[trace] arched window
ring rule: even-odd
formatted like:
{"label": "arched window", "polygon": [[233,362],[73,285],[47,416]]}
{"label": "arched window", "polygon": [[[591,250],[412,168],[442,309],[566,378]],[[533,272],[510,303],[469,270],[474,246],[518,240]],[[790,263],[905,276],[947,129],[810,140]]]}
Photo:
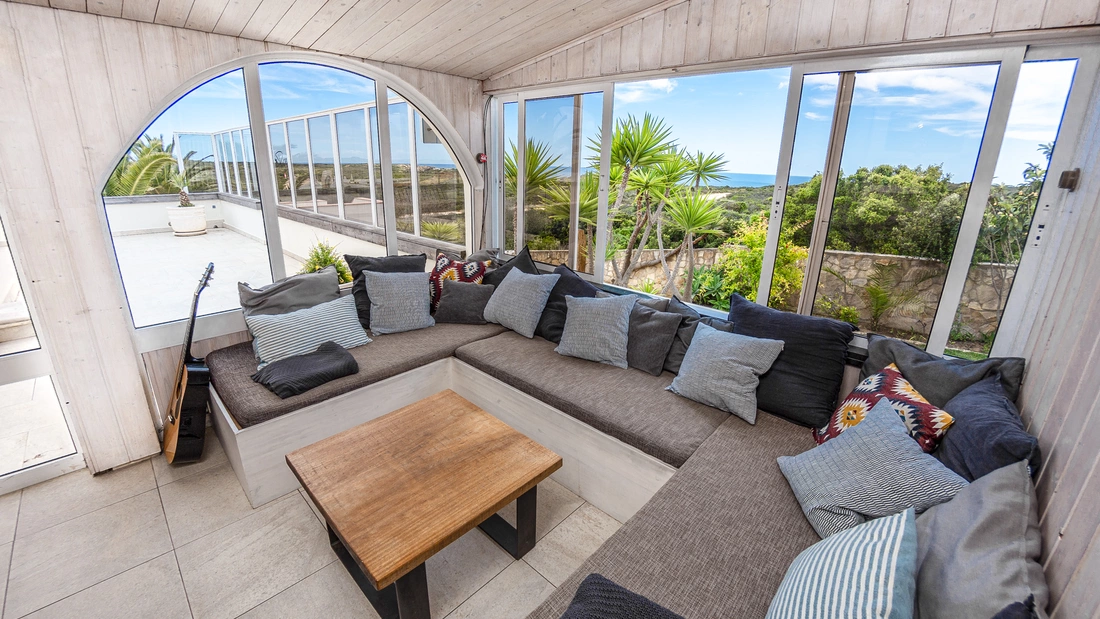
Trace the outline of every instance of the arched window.
{"label": "arched window", "polygon": [[237,281],[259,286],[295,273],[318,269],[345,256],[466,251],[471,223],[467,219],[472,191],[481,185],[472,156],[431,103],[394,76],[334,58],[319,64],[317,53],[263,54],[200,77],[149,123],[125,153],[103,186],[103,200],[113,245],[135,327],[139,329],[187,318],[195,282],[207,263],[215,262],[215,279],[201,298],[199,315],[216,314],[238,309]]}

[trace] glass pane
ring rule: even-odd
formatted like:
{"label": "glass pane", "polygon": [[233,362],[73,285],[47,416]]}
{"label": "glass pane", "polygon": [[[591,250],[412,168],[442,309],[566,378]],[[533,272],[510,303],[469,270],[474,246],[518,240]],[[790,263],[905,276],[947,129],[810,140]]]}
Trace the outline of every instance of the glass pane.
{"label": "glass pane", "polygon": [[204,134],[179,134],[175,136],[176,143],[180,145],[180,153],[182,154],[188,190],[193,193],[216,192],[218,188],[213,146],[210,135]]}
{"label": "glass pane", "polygon": [[990,195],[983,217],[982,226],[945,354],[972,359],[985,358],[991,349],[1026,242],[1077,66],[1077,59],[1028,62],[1022,66]]}
{"label": "glass pane", "polygon": [[389,115],[391,159],[397,227],[398,232],[415,233],[413,174],[416,170],[412,165],[413,157],[410,128],[410,106],[391,90],[388,94],[390,100]]}
{"label": "glass pane", "polygon": [[503,130],[504,156],[502,174],[504,178],[503,197],[503,211],[504,249],[505,253],[516,253],[517,224],[516,213],[517,200],[516,147],[518,140],[518,103],[503,103]]}
{"label": "glass pane", "polygon": [[22,469],[76,453],[75,446],[50,376],[43,376],[0,386],[0,416],[5,420],[4,429],[0,431],[0,476]]}
{"label": "glass pane", "polygon": [[285,133],[285,126],[282,122],[268,126],[275,179],[278,195],[278,204],[286,206],[293,206],[293,199],[292,184],[290,180],[289,159]]}
{"label": "glass pane", "polygon": [[373,179],[375,206],[374,214],[376,225],[380,227],[384,227],[384,209],[383,199],[384,193],[381,162],[378,153],[380,153],[377,107],[373,106],[369,108],[372,151],[375,155],[373,161]]}
{"label": "glass pane", "polygon": [[300,209],[306,209],[313,210],[313,199],[306,139],[305,120],[297,120],[286,123],[288,132],[290,156],[294,177],[296,205]]}
{"label": "glass pane", "polygon": [[336,177],[330,118],[328,115],[308,119],[311,150],[313,161],[313,171],[318,211],[323,214],[335,217],[339,217],[339,208],[336,189]]}
{"label": "glass pane", "polygon": [[839,80],[839,73],[809,75],[804,77],[781,230],[768,303],[770,307],[787,311],[797,311],[802,288],[806,263],[821,186],[822,174],[826,158]]}
{"label": "glass pane", "polygon": [[244,158],[246,170],[248,178],[248,184],[250,193],[248,197],[259,198],[259,191],[258,180],[256,172],[256,166],[254,146],[250,130],[246,129],[241,132],[242,137],[243,149],[242,154]]}
{"label": "glass pane", "polygon": [[0,224],[0,299],[0,356],[39,348],[39,344],[15,266],[11,250],[8,244],[6,235]]}
{"label": "glass pane", "polygon": [[252,198],[252,190],[248,176],[248,170],[245,162],[244,151],[242,144],[242,136],[240,131],[233,131],[231,134],[232,145],[234,156],[236,163],[237,178],[239,179],[241,194]]}
{"label": "glass pane", "polygon": [[[315,64],[295,62],[261,63],[259,70],[264,111],[268,122],[285,124],[289,135],[289,158],[297,209],[280,209],[278,221],[287,275],[317,270],[334,263],[344,280],[351,281],[347,270],[343,255],[381,256],[387,254],[384,230],[375,226],[371,216],[370,173],[371,153],[366,147],[365,114],[375,106],[375,81],[355,73]],[[277,150],[283,143],[272,141],[272,150]],[[344,210],[340,206],[340,192],[344,194]],[[316,193],[316,214],[312,205]]]}
{"label": "glass pane", "polygon": [[936,312],[971,183],[998,72],[998,65],[879,71],[857,73],[848,125],[814,309],[815,314],[858,316],[860,329],[896,337],[924,346]]}
{"label": "glass pane", "polygon": [[[636,289],[668,295],[673,294],[724,310],[733,291],[755,299],[782,135],[790,68],[778,68],[699,76],[666,78],[616,85],[610,198],[613,230],[605,279]],[[635,163],[616,156],[636,136],[648,132],[660,137]]]}
{"label": "glass pane", "polygon": [[457,166],[434,127],[414,109],[414,129],[416,133],[416,146],[417,192],[421,222],[421,236],[464,246],[466,241],[465,208],[466,201],[465,185]]}
{"label": "glass pane", "polygon": [[[249,125],[242,71],[237,70],[208,81],[177,100],[150,125],[117,166],[103,190],[103,199],[115,253],[135,326],[140,327],[186,318],[197,281],[208,262],[214,262],[218,273],[200,299],[200,315],[239,308],[237,281],[259,286],[272,281],[259,200],[224,199],[238,191],[231,158],[233,152],[231,132],[241,134],[241,151],[250,152],[253,145],[244,143],[240,129]],[[180,207],[181,181],[176,154],[184,154],[185,170],[206,158],[199,136],[204,136],[208,145],[212,138],[224,173],[224,193],[199,193],[187,197],[192,206]],[[155,168],[153,176],[138,172]],[[189,182],[202,172],[185,176]],[[163,136],[178,138],[166,143]],[[185,156],[195,150],[194,158]]]}
{"label": "glass pane", "polygon": [[360,109],[336,114],[336,120],[343,192],[345,218],[367,224],[376,225],[374,206],[373,171],[371,164],[374,159],[368,141],[368,133],[365,121],[365,110]]}

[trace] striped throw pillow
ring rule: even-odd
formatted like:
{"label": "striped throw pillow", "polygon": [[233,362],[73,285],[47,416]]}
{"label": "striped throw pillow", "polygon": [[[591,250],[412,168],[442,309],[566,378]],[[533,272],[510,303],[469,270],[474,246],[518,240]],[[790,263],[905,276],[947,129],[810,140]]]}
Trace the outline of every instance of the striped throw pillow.
{"label": "striped throw pillow", "polygon": [[253,348],[260,362],[260,369],[269,363],[293,356],[315,352],[322,343],[332,341],[348,349],[366,344],[371,341],[358,320],[354,296],[348,295],[335,300],[285,314],[246,316],[246,324],[254,339]]}
{"label": "striped throw pillow", "polygon": [[797,556],[789,568],[769,608],[766,619],[779,619],[813,617],[858,617],[890,619],[907,619],[913,616],[915,590],[917,541],[914,510],[909,509],[896,515],[875,519],[832,536],[810,547]]}

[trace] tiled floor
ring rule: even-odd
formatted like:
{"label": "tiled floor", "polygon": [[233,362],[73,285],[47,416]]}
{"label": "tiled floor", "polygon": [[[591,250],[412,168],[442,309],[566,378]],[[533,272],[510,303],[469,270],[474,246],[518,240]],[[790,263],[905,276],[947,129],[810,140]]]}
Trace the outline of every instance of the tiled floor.
{"label": "tiled floor", "polygon": [[0,386],[0,476],[32,465],[75,453],[75,447],[50,378],[41,377]]}
{"label": "tiled floor", "polygon": [[[82,470],[0,498],[0,588],[4,619],[33,618],[211,618],[378,617],[329,547],[323,523],[302,491],[295,491],[258,509],[251,509],[217,441],[210,441],[201,463],[172,468],[159,458],[95,477]],[[427,567],[432,617],[458,619],[524,617],[621,525],[552,480],[540,484],[536,548],[518,562],[476,528],[429,560]],[[501,512],[510,521],[514,519],[514,505]]]}

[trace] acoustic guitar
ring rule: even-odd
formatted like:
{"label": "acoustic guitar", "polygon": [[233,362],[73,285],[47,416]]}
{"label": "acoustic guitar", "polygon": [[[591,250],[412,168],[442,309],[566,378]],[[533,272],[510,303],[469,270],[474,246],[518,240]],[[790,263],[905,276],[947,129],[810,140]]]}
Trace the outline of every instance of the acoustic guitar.
{"label": "acoustic guitar", "polygon": [[186,336],[182,350],[172,393],[166,413],[162,447],[168,463],[192,462],[199,460],[203,451],[209,394],[210,372],[203,360],[192,356],[191,349],[195,321],[200,294],[209,284],[215,265],[209,262],[194,294],[189,317],[186,326]]}

